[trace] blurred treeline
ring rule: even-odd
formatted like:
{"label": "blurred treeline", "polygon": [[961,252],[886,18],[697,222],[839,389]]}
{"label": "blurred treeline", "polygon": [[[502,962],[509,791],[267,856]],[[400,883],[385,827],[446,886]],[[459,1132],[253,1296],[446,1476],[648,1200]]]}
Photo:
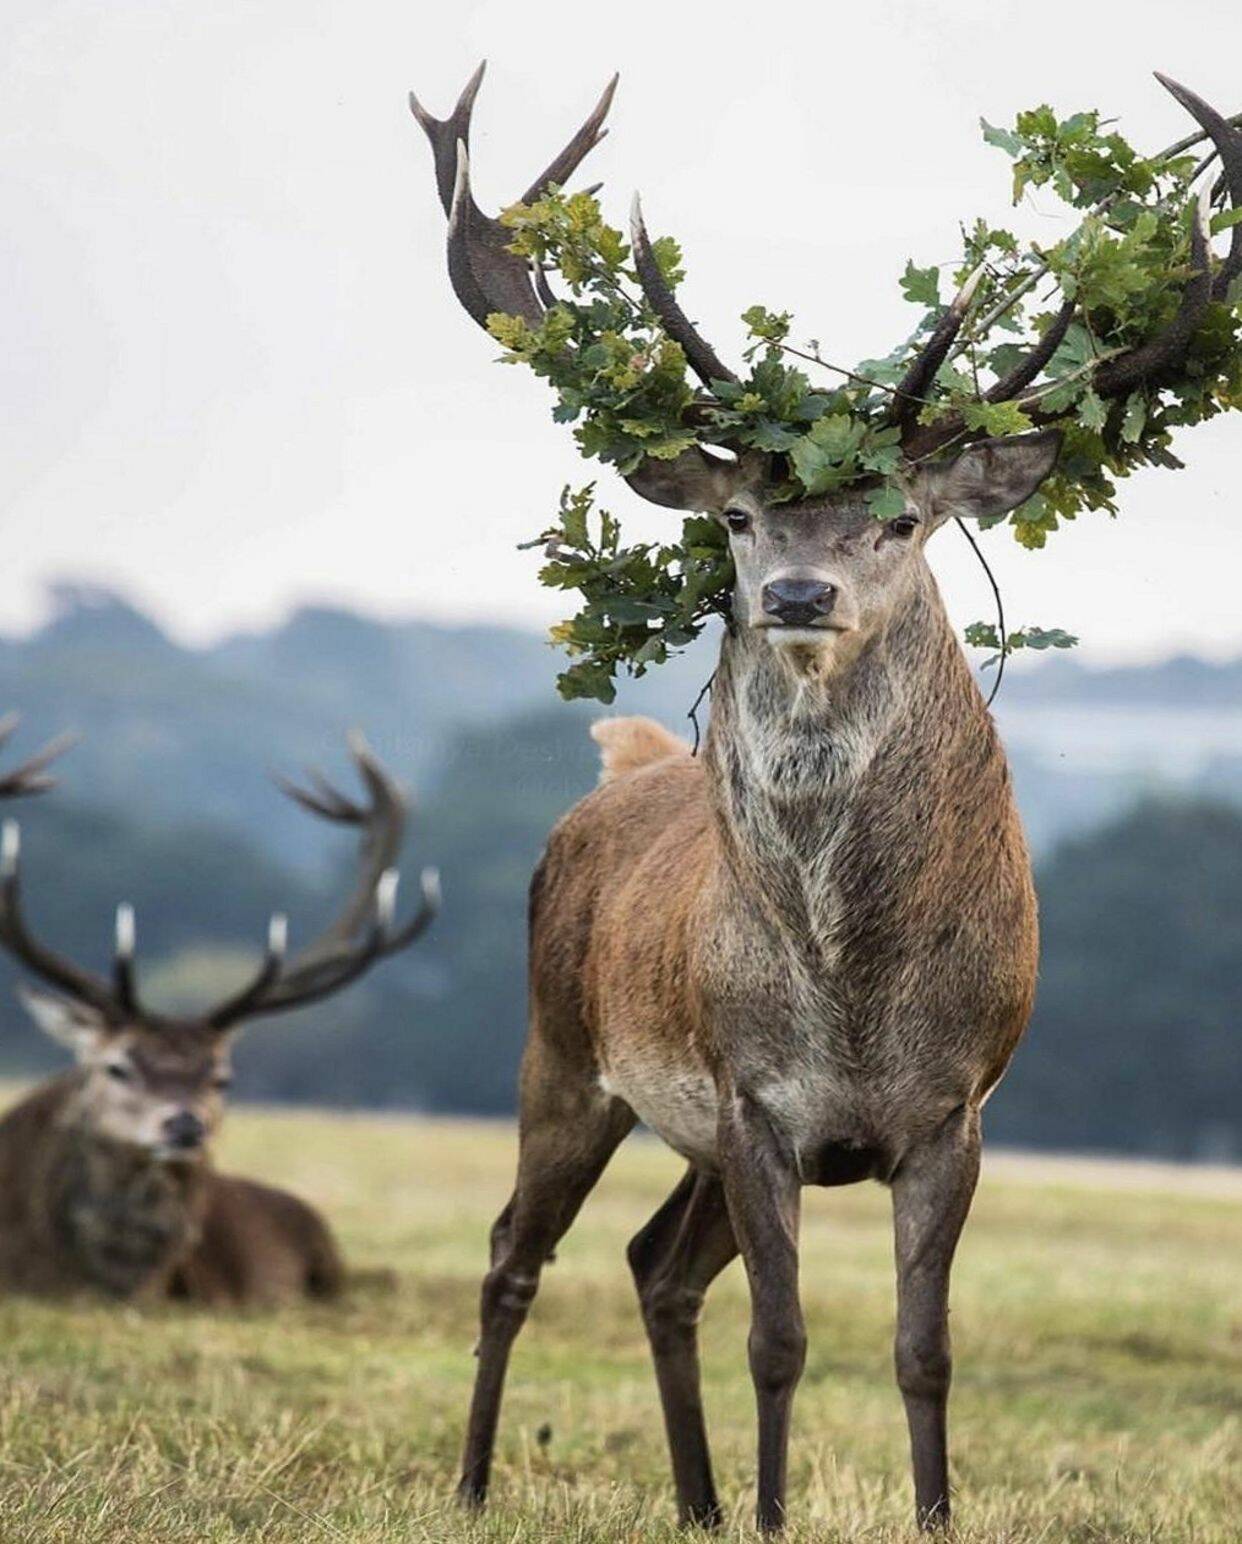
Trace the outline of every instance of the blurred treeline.
{"label": "blurred treeline", "polygon": [[[282,800],[266,774],[314,763],[349,786],[343,731],[357,723],[416,795],[406,867],[439,864],[447,899],[442,917],[421,944],[327,1004],[250,1028],[237,1058],[239,1096],[491,1113],[510,1110],[523,1033],[525,885],[551,823],[596,777],[588,711],[558,704],[550,687],[557,659],[532,635],[495,628],[376,623],[333,610],[304,610],[278,630],[196,651],[179,647],[135,611],[108,594],[64,590],[52,621],[29,639],[0,643],[0,708],[19,707],[27,718],[15,756],[61,727],[83,732],[54,795],[10,809],[23,820],[26,910],[47,941],[103,969],[115,903],[129,899],[138,909],[143,990],[164,1007],[206,1001],[252,968],[270,911],[289,911],[296,941],[327,916],[351,874],[351,841]],[[1035,834],[1045,940],[1037,1017],[1012,1071],[987,1110],[991,1136],[1026,1145],[1219,1158],[1242,1157],[1242,759],[1213,758],[1210,777],[1159,783],[1074,765],[1071,745],[1016,756],[1019,789]],[[1175,735],[1190,675],[1197,702],[1235,713],[1242,667],[1186,663],[1141,673],[1086,676],[1072,667],[1016,682],[1008,703],[1088,703],[1095,713],[1142,704]],[[55,1066],[60,1054],[25,1023],[9,991],[14,971],[0,961],[0,1064],[7,1072]],[[625,703],[678,726],[711,661],[704,654],[652,675]]]}

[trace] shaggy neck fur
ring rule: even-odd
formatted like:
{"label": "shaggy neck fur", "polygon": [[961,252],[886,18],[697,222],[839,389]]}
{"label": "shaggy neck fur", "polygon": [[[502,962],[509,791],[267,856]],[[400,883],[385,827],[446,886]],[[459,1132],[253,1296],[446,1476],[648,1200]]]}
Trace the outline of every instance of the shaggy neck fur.
{"label": "shaggy neck fur", "polygon": [[[876,817],[874,794],[887,783],[909,795],[926,781],[925,769],[942,768],[971,740],[985,759],[996,749],[991,727],[929,570],[925,570],[902,611],[836,670],[804,669],[772,647],[763,635],[743,628],[725,637],[714,685],[706,764],[726,861],[738,882],[761,891],[768,914],[804,939],[831,933],[839,911],[839,890],[828,881],[835,857],[856,819]],[[898,824],[912,816],[908,806],[893,813]]]}
{"label": "shaggy neck fur", "polygon": [[159,1161],[142,1149],[103,1139],[72,1119],[64,1125],[49,1172],[51,1226],[59,1244],[82,1277],[107,1292],[126,1297],[181,1254],[198,1233],[200,1200],[208,1176],[205,1163],[178,1164]]}

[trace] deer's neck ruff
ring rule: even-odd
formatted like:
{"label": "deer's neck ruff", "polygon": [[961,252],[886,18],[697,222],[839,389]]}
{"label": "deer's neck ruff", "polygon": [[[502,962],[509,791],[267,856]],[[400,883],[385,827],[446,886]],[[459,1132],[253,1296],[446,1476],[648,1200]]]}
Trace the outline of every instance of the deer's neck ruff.
{"label": "deer's neck ruff", "polygon": [[64,1129],[48,1174],[51,1230],[74,1279],[118,1297],[129,1297],[163,1277],[197,1241],[201,1222],[201,1202],[209,1174],[204,1164],[173,1164],[159,1161],[138,1149],[103,1140],[73,1125]]}
{"label": "deer's neck ruff", "polygon": [[[886,838],[881,864],[903,865],[932,816],[943,821],[946,812],[926,807],[950,741],[978,740],[977,756],[1000,755],[948,622],[931,572],[890,626],[858,647],[843,667],[825,673],[797,666],[761,634],[742,630],[725,638],[714,688],[706,758],[711,797],[726,862],[739,885],[761,889],[775,916],[803,936],[814,921],[814,897],[824,889],[827,872],[860,855],[856,844],[843,854],[852,829],[880,821],[887,833],[906,831],[901,848]],[[802,905],[790,905],[794,889],[804,897]]]}

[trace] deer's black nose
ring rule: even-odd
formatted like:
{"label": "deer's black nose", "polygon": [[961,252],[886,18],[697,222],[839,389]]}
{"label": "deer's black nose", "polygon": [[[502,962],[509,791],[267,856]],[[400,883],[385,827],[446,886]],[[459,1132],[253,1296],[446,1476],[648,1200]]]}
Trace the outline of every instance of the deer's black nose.
{"label": "deer's black nose", "polygon": [[781,624],[793,626],[808,626],[831,613],[838,590],[831,584],[816,579],[776,579],[764,585],[762,593],[762,605],[765,613],[778,619]]}
{"label": "deer's black nose", "polygon": [[164,1138],[169,1147],[180,1150],[192,1150],[202,1145],[206,1135],[206,1127],[199,1117],[188,1111],[181,1111],[165,1120],[162,1130]]}

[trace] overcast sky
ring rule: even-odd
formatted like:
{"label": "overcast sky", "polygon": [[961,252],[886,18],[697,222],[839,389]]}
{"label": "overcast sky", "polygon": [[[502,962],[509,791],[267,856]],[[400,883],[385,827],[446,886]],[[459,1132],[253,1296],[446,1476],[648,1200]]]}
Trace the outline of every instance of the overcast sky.
{"label": "overcast sky", "polygon": [[[476,114],[475,183],[485,208],[513,200],[570,134],[614,68],[622,74],[609,137],[590,159],[616,224],[641,186],[649,227],[681,238],[689,267],[685,303],[727,358],[741,347],[740,310],[756,301],[796,311],[799,332],[846,361],[887,351],[913,318],[894,282],[904,263],[950,260],[960,218],[1007,213],[1008,161],[978,138],[979,114],[999,123],[1043,99],[1066,111],[1096,104],[1151,150],[1185,133],[1188,120],[1149,74],[1161,67],[1230,112],[1242,108],[1242,9],[1214,2],[1021,5],[1008,0],[869,0],[865,4],[533,4],[342,0],[6,0],[0,25],[0,286],[6,326],[0,356],[0,504],[4,566],[0,628],[15,631],[39,618],[44,581],[62,574],[118,584],[185,639],[269,622],[306,598],[349,603],[379,614],[542,623],[560,611],[514,543],[542,528],[562,483],[591,476],[533,377],[492,363],[496,349],[459,310],[448,286],[428,149],[404,104],[409,87],[442,114],[481,56],[492,61]],[[1090,516],[1032,556],[996,532],[987,543],[1005,582],[1012,620],[1071,628],[1094,660],[1157,657],[1188,646],[1222,657],[1241,650],[1242,509],[1237,491],[1242,416],[1185,435],[1186,473],[1143,472],[1124,487],[1122,522]],[[984,581],[951,529],[937,539],[937,563],[960,621],[989,613]],[[671,517],[644,508],[605,470],[607,502],[655,535]],[[1053,202],[1037,198],[1012,216],[1025,235],[1054,233]]]}

